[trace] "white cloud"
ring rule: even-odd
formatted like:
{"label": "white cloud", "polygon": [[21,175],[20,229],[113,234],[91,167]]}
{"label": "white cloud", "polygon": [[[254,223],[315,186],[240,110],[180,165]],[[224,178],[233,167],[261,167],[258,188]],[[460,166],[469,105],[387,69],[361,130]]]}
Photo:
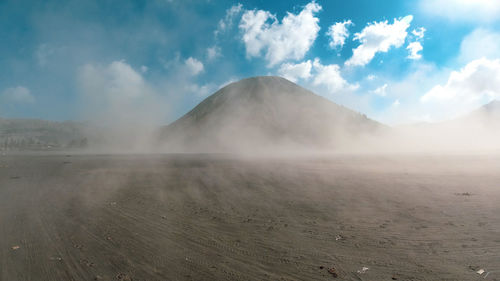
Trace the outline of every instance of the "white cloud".
{"label": "white cloud", "polygon": [[351,20],[347,20],[343,22],[338,22],[330,26],[327,33],[326,33],[329,38],[329,46],[332,48],[337,48],[342,49],[343,45],[345,44],[345,40],[350,36],[349,32],[347,28],[348,26],[352,25],[352,21]]}
{"label": "white cloud", "polygon": [[394,19],[394,24],[389,24],[388,21],[370,23],[359,33],[355,33],[354,40],[361,42],[361,45],[354,49],[353,50],[353,55],[345,64],[349,66],[362,66],[368,64],[374,57],[377,52],[386,52],[393,46],[397,48],[404,44],[407,34],[407,30],[413,18],[410,14],[408,16],[398,19]]}
{"label": "white cloud", "polygon": [[392,107],[396,107],[396,108],[400,106],[400,102],[399,99],[397,99],[392,103]]}
{"label": "white cloud", "polygon": [[373,81],[376,77],[376,75],[371,74],[369,75],[368,75],[366,79],[369,81]]}
{"label": "white cloud", "polygon": [[207,58],[209,61],[213,60],[221,55],[221,51],[219,47],[217,46],[213,46],[208,48],[207,49]]}
{"label": "white cloud", "polygon": [[79,72],[79,77],[80,85],[85,94],[94,96],[98,95],[104,98],[111,99],[122,100],[140,97],[148,92],[146,84],[140,73],[136,71],[129,65],[123,61],[115,61],[106,66],[87,64],[82,67]]}
{"label": "white cloud", "polygon": [[424,35],[425,35],[426,29],[424,27],[420,27],[420,28],[412,30],[412,33],[418,40],[423,39]]}
{"label": "white cloud", "polygon": [[278,71],[279,74],[284,77],[290,80],[291,81],[296,82],[299,78],[302,79],[309,79],[311,76],[312,62],[309,60],[306,61],[301,63],[296,64],[290,63],[285,63],[281,65]]}
{"label": "white cloud", "polygon": [[[263,51],[270,67],[285,60],[290,59],[298,60],[303,58],[314,42],[320,29],[318,24],[319,19],[314,15],[322,9],[320,5],[312,1],[304,7],[302,11],[298,14],[287,13],[280,23],[275,16],[269,12],[261,10],[256,10],[246,11],[242,16],[239,27],[243,33],[243,39],[248,57],[259,57]],[[269,23],[270,19],[273,23]]]}
{"label": "white cloud", "polygon": [[184,63],[187,70],[193,76],[198,74],[204,70],[204,66],[203,63],[196,59],[191,57],[187,58]]}
{"label": "white cloud", "polygon": [[422,56],[419,52],[423,50],[423,48],[420,42],[411,42],[407,47],[407,49],[409,52],[408,58],[413,60],[417,60],[421,58]]}
{"label": "white cloud", "polygon": [[372,91],[374,94],[384,97],[387,95],[386,90],[388,86],[388,84],[385,84],[381,86]]}
{"label": "white cloud", "polygon": [[467,63],[473,60],[482,58],[495,59],[500,58],[500,33],[495,32],[491,30],[480,28],[478,28],[466,36],[462,41],[460,47],[460,51],[458,59],[460,63]]}
{"label": "white cloud", "polygon": [[238,3],[238,4],[234,5],[230,8],[226,10],[226,13],[224,18],[219,21],[218,26],[215,32],[215,36],[217,36],[222,33],[231,28],[236,17],[242,12],[243,8],[242,4]]}
{"label": "white cloud", "polygon": [[467,104],[476,104],[484,99],[489,100],[500,97],[500,59],[490,60],[483,58],[471,62],[458,71],[452,71],[445,85],[437,85],[421,97],[421,102],[448,102],[450,101]]}
{"label": "white cloud", "polygon": [[335,64],[327,65],[322,65],[317,57],[313,63],[315,73],[313,81],[313,85],[317,86],[324,85],[331,91],[350,90],[354,90],[360,87],[357,84],[353,85],[349,84],[341,75],[340,66]]}
{"label": "white cloud", "polygon": [[117,130],[139,126],[144,128],[134,128],[134,130],[140,130],[157,125],[163,120],[168,109],[154,89],[142,76],[140,71],[134,69],[124,61],[115,61],[107,65],[86,64],[79,69],[77,75],[78,87],[81,94],[82,102],[82,113],[84,118],[96,121],[105,124],[116,125]]}
{"label": "white cloud", "polygon": [[491,22],[500,20],[500,1],[496,0],[420,0],[420,8],[426,13],[432,16],[442,17],[449,20],[454,21],[487,22]]}
{"label": "white cloud", "polygon": [[148,67],[144,65],[142,65],[141,68],[140,67],[142,73],[146,73],[148,71]]}
{"label": "white cloud", "polygon": [[1,95],[2,100],[6,102],[17,103],[34,103],[35,101],[35,97],[33,96],[28,88],[21,86],[16,86],[18,87],[14,87],[8,88],[3,91]]}

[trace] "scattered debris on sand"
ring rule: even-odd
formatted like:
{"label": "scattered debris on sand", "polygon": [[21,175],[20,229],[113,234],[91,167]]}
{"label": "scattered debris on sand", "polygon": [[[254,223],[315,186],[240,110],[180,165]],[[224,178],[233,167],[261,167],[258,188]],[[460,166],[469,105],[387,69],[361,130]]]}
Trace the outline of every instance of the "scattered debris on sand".
{"label": "scattered debris on sand", "polygon": [[470,269],[473,271],[477,271],[479,268],[479,266],[475,265],[470,265],[469,268]]}
{"label": "scattered debris on sand", "polygon": [[464,192],[460,193],[453,193],[457,196],[471,196],[474,194],[467,192]]}
{"label": "scattered debris on sand", "polygon": [[338,276],[337,270],[333,267],[332,267],[328,269],[328,273],[329,273],[335,278],[339,277]]}
{"label": "scattered debris on sand", "polygon": [[92,267],[96,264],[95,263],[91,262],[90,261],[86,259],[83,259],[79,262],[82,262],[80,263],[88,267]]}
{"label": "scattered debris on sand", "polygon": [[362,274],[366,273],[369,269],[368,267],[362,267],[361,269],[357,271],[357,273]]}
{"label": "scattered debris on sand", "polygon": [[117,273],[116,279],[119,280],[127,281],[131,281],[132,279],[128,274],[120,273],[118,275]]}
{"label": "scattered debris on sand", "polygon": [[56,261],[62,261],[62,258],[58,256],[54,256],[49,258],[51,259],[49,260]]}
{"label": "scattered debris on sand", "polygon": [[345,239],[344,236],[343,236],[339,234],[339,236],[338,234],[335,238],[336,241],[343,240]]}
{"label": "scattered debris on sand", "polygon": [[11,250],[16,250],[20,249],[20,246],[16,245],[11,247],[13,249]]}

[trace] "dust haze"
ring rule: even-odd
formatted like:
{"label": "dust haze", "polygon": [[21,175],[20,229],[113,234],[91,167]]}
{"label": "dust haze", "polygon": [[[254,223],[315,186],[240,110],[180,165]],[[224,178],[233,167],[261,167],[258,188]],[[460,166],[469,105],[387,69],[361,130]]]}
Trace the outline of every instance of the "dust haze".
{"label": "dust haze", "polygon": [[98,129],[94,133],[86,152],[97,151],[119,153],[230,153],[242,155],[308,155],[343,153],[368,154],[414,153],[498,153],[500,149],[500,102],[494,101],[456,119],[434,123],[420,123],[391,126],[372,120],[367,116],[336,104],[283,78],[277,77],[256,77],[229,84],[204,100],[200,104],[171,124],[162,126],[161,121],[165,119],[173,105],[161,100],[157,92],[147,86],[139,75],[126,64],[116,62],[106,68],[99,69],[89,65],[83,67],[80,77],[83,97],[82,116]]}
{"label": "dust haze", "polygon": [[[252,77],[223,87],[179,119],[167,125],[161,121],[167,112],[157,90],[146,85],[137,72],[120,62],[109,65],[88,65],[82,68],[79,76],[82,93],[81,113],[86,122],[56,122],[25,120],[2,120],[2,136],[6,138],[0,159],[0,280],[333,280],[476,280],[479,275],[498,281],[500,210],[499,102],[493,102],[460,118],[440,123],[388,126],[328,100],[281,77]],[[128,99],[116,99],[124,90]]]}

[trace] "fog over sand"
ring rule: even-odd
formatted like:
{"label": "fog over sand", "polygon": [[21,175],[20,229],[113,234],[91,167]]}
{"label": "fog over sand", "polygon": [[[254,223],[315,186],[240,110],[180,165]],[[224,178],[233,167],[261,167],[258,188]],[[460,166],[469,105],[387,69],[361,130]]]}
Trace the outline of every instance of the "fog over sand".
{"label": "fog over sand", "polygon": [[[229,84],[207,98],[179,119],[166,126],[156,128],[150,120],[155,120],[154,113],[160,111],[157,105],[146,115],[143,103],[136,119],[131,113],[133,106],[127,103],[124,113],[116,114],[120,106],[114,105],[108,111],[100,106],[98,115],[85,122],[53,122],[37,120],[16,120],[0,119],[0,150],[62,150],[75,149],[90,153],[184,153],[231,153],[261,155],[277,154],[356,153],[366,154],[381,153],[500,153],[500,101],[494,101],[464,116],[438,123],[423,123],[394,126],[385,125],[370,119],[364,115],[339,105],[281,77],[263,76],[245,79]],[[93,112],[91,104],[83,112]],[[122,115],[129,116],[123,120]]]}
{"label": "fog over sand", "polygon": [[[500,157],[482,156],[411,156],[401,157],[333,156],[322,158],[254,159],[201,155],[116,155],[112,156],[15,155],[0,157],[0,280],[303,280],[500,280],[500,172]],[[490,272],[486,279],[476,273],[480,268]],[[337,278],[326,271],[334,267]]]}
{"label": "fog over sand", "polygon": [[423,123],[394,127],[391,134],[385,136],[386,142],[392,144],[394,151],[429,153],[456,153],[460,154],[465,153],[500,153],[500,101],[494,100],[489,103],[463,116],[446,121],[434,123]]}
{"label": "fog over sand", "polygon": [[1,143],[0,167],[0,280],[333,280],[478,280],[500,280],[500,209],[499,102],[493,102],[463,117],[440,123],[389,127],[327,100],[281,77],[254,77],[230,84],[206,99],[180,119],[149,134],[128,138],[135,133],[153,130],[122,130],[126,124],[120,124],[119,130],[109,130],[95,122],[51,122],[36,120],[0,120]]}
{"label": "fog over sand", "polygon": [[444,122],[415,124],[400,126],[388,126],[374,121],[359,113],[338,105],[303,88],[281,77],[263,76],[245,79],[226,86],[206,99],[186,114],[171,124],[160,130],[159,141],[155,147],[165,152],[232,152],[248,154],[313,153],[439,153],[475,153],[479,152],[500,153],[500,101],[494,101],[464,116]]}

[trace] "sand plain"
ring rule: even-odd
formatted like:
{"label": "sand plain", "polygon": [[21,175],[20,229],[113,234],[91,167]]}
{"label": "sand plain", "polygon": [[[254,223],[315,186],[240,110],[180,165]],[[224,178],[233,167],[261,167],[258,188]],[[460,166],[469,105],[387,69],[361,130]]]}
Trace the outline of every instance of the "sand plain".
{"label": "sand plain", "polygon": [[[41,280],[416,280],[500,280],[500,157],[488,155],[333,155],[321,157],[245,158],[227,155],[79,155],[27,153],[0,156],[0,281]],[[336,276],[327,271],[334,267]],[[485,269],[481,276],[476,272]]]}

